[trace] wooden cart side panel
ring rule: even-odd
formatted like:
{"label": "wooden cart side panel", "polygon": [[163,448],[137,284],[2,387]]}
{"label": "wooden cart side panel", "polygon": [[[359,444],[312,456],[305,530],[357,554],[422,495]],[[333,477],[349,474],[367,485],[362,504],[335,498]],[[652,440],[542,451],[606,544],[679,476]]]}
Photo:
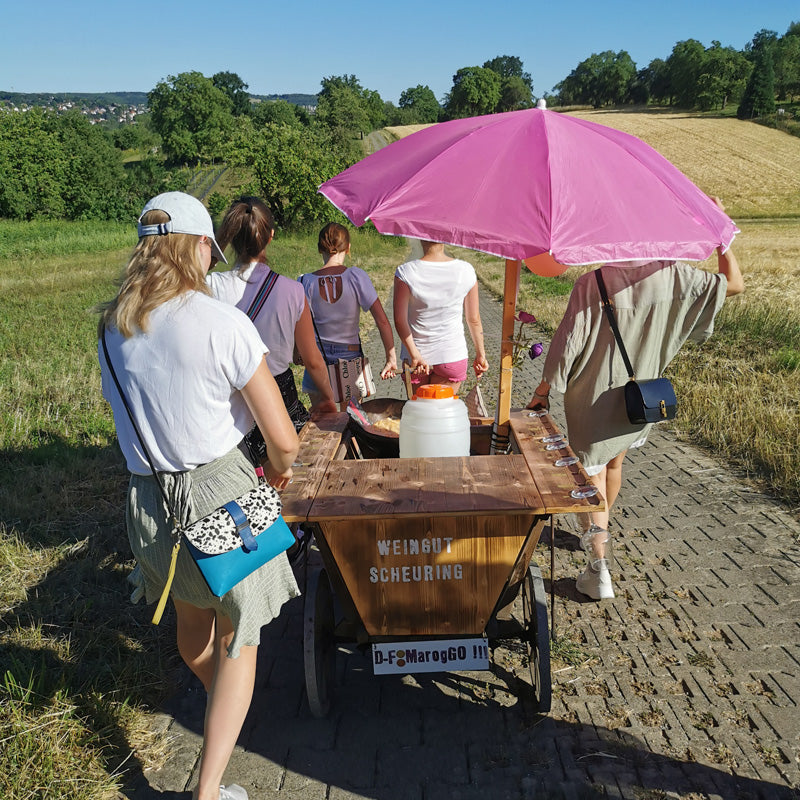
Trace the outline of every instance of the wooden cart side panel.
{"label": "wooden cart side panel", "polygon": [[530,417],[527,411],[514,410],[510,417],[511,434],[513,441],[525,460],[549,514],[568,513],[584,513],[605,508],[605,501],[601,494],[587,499],[571,499],[570,492],[577,487],[592,483],[592,479],[586,474],[580,462],[567,467],[556,467],[555,462],[560,458],[575,455],[568,445],[558,450],[547,450],[547,444],[541,440],[548,436],[561,433],[548,415],[544,417]]}
{"label": "wooden cart side panel", "polygon": [[367,632],[371,637],[482,635],[499,597],[524,549],[532,551],[536,542],[525,541],[535,520],[535,514],[521,514],[369,519],[356,517],[346,521],[325,521],[321,525],[324,548],[334,562],[326,565],[329,571],[337,570]]}
{"label": "wooden cart side panel", "polygon": [[293,468],[293,481],[281,494],[282,514],[287,523],[306,521],[311,506],[331,461],[338,457],[344,458],[344,453],[340,453],[343,437],[348,425],[348,415],[344,413],[326,414],[322,419],[308,421],[299,434],[300,446],[297,464]]}

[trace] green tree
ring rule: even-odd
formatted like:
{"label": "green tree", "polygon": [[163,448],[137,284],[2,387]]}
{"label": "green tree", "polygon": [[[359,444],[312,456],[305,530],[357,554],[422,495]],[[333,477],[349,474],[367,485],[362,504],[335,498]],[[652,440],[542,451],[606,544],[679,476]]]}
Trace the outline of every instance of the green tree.
{"label": "green tree", "polygon": [[628,98],[631,87],[636,78],[636,66],[627,52],[623,50],[616,53],[612,51],[605,51],[599,54],[595,53],[580,63],[558,87],[561,98],[562,105],[576,103],[584,104],[588,103],[597,108],[607,104],[620,104]]}
{"label": "green tree", "polygon": [[792,23],[784,36],[778,41],[774,55],[775,88],[779,98],[793,100],[795,95],[800,95],[800,23]]}
{"label": "green tree", "polygon": [[318,97],[317,118],[331,129],[337,129],[340,133],[348,131],[359,136],[386,124],[386,111],[384,102],[377,91],[364,89],[355,75],[327,76],[321,80],[322,89]]}
{"label": "green tree", "polygon": [[704,111],[720,106],[724,110],[730,98],[738,100],[744,90],[746,81],[751,69],[750,63],[742,53],[731,47],[722,47],[719,41],[713,41],[711,47],[707,49],[698,79],[696,103]]}
{"label": "green tree", "polygon": [[34,108],[24,113],[0,113],[0,173],[4,177],[0,182],[0,217],[29,220],[39,217],[62,217],[67,209],[62,195],[68,157],[64,151],[57,132],[48,123],[54,115],[39,108]]}
{"label": "green tree", "polygon": [[667,60],[667,66],[671,91],[671,103],[685,108],[693,108],[696,104],[699,91],[699,78],[702,73],[706,57],[705,49],[701,43],[694,39],[677,42]]}
{"label": "green tree", "polygon": [[262,101],[253,105],[251,116],[256,127],[270,123],[290,125],[296,125],[301,124],[298,106],[281,99]]}
{"label": "green tree", "polygon": [[169,171],[165,167],[162,159],[149,155],[139,160],[129,162],[124,165],[126,174],[127,196],[127,205],[134,217],[148,199],[164,191],[175,190],[185,190],[188,182],[188,173],[184,170]]}
{"label": "green tree", "polygon": [[135,122],[121,125],[113,131],[113,140],[115,147],[121,150],[135,150],[143,157],[157,149],[160,144],[160,139],[150,123],[149,114],[139,114]]}
{"label": "green tree", "polygon": [[333,88],[348,88],[352,90],[360,96],[363,91],[360,81],[353,73],[349,75],[333,76],[324,77],[321,81],[322,88],[319,96],[326,96]]}
{"label": "green tree", "polygon": [[396,106],[390,101],[384,101],[384,115],[386,119],[386,124],[390,126],[409,124],[415,124],[407,121],[410,117],[407,111]]}
{"label": "green tree", "polygon": [[428,85],[418,85],[414,87],[410,87],[402,92],[399,99],[399,107],[406,112],[404,124],[413,124],[432,123],[438,121],[441,110],[440,106],[433,92]]}
{"label": "green tree", "polygon": [[487,61],[483,64],[484,68],[490,69],[499,75],[501,80],[501,95],[495,110],[499,112],[518,110],[533,107],[533,87],[531,75],[524,70],[522,60],[515,56],[502,55]]}
{"label": "green tree", "polygon": [[248,92],[247,93],[248,85],[242,80],[238,74],[231,72],[226,71],[216,73],[211,79],[214,86],[222,91],[228,96],[231,101],[232,107],[232,112],[235,116],[239,116],[249,113],[251,105]]}
{"label": "green tree", "polygon": [[110,134],[100,126],[91,124],[83,114],[77,110],[50,120],[50,125],[60,138],[62,151],[68,155],[64,168],[62,195],[65,207],[64,212],[69,219],[123,219],[127,209],[125,185],[126,179],[119,151],[114,147]]}
{"label": "green tree", "polygon": [[531,90],[522,78],[518,76],[511,76],[506,78],[501,78],[501,96],[496,109],[499,112],[513,111],[533,107],[533,100]]}
{"label": "green tree", "polygon": [[385,104],[378,91],[365,89],[362,93],[362,97],[369,122],[369,128],[366,132],[383,127],[387,124],[386,119]]}
{"label": "green tree", "polygon": [[445,106],[447,114],[450,118],[460,118],[493,113],[501,98],[501,78],[495,71],[487,68],[474,66],[459,69],[453,77],[453,85],[446,99]]}
{"label": "green tree", "polygon": [[776,38],[771,32],[761,31],[754,37],[751,52],[753,56],[753,67],[737,111],[737,118],[742,119],[750,119],[775,113],[775,83],[772,54]]}
{"label": "green tree", "polygon": [[232,126],[232,103],[229,97],[200,72],[192,71],[169,77],[148,93],[148,100],[153,126],[160,136],[164,153],[171,163],[193,163],[210,161],[219,155]]}
{"label": "green tree", "polygon": [[530,92],[533,93],[533,85],[531,75],[524,70],[522,60],[515,56],[502,55],[487,61],[483,64],[484,68],[490,69],[497,73],[502,79],[506,79],[515,77],[521,79]]}
{"label": "green tree", "polygon": [[647,67],[639,71],[637,78],[647,89],[648,98],[660,103],[667,103],[671,98],[671,85],[669,71],[666,61],[657,58],[652,60]]}
{"label": "green tree", "polygon": [[644,68],[637,71],[637,72],[629,87],[628,94],[628,98],[632,104],[645,105],[649,102],[650,96],[650,88],[648,79],[649,75],[648,69]]}
{"label": "green tree", "polygon": [[361,136],[365,132],[372,130],[370,118],[368,109],[362,97],[352,87],[341,85],[332,86],[324,93],[320,94],[317,107],[316,118],[321,124],[343,136]]}
{"label": "green tree", "polygon": [[244,189],[264,198],[272,210],[278,225],[288,229],[329,219],[336,213],[328,201],[317,192],[319,185],[355,162],[358,157],[343,151],[337,146],[330,132],[318,125],[307,128],[270,123],[256,130],[248,119],[246,124],[238,125],[226,149],[226,159],[233,167],[243,167],[254,175],[253,185]]}
{"label": "green tree", "polygon": [[127,170],[123,167],[121,153],[114,146],[111,132],[98,125],[92,125],[78,110],[62,116],[39,108],[23,113],[0,114],[0,175],[0,216],[28,220],[40,217],[76,219],[129,219],[144,202],[131,177],[136,169]]}

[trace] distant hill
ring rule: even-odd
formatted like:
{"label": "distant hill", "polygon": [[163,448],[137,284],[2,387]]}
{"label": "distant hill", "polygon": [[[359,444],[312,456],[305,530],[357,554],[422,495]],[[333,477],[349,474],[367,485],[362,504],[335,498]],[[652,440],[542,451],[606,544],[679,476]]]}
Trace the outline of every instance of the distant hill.
{"label": "distant hill", "polygon": [[147,93],[125,91],[101,93],[78,93],[74,92],[42,93],[23,93],[0,90],[0,101],[5,101],[17,105],[23,104],[41,106],[49,106],[69,102],[90,105],[112,105],[143,106],[147,104]]}
{"label": "distant hill", "polygon": [[[127,91],[98,93],[83,93],[69,92],[47,93],[23,93],[0,90],[0,102],[6,102],[16,105],[45,106],[54,106],[65,103],[71,103],[91,106],[107,105],[146,106],[147,102],[147,92],[131,92]],[[280,99],[301,106],[317,106],[317,94],[297,94],[249,95],[253,99],[259,101],[266,101]]]}

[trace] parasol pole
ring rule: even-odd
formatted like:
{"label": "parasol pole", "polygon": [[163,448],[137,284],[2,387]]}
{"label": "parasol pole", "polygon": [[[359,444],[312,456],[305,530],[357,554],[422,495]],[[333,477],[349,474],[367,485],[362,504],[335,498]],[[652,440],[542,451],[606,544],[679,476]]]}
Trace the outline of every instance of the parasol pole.
{"label": "parasol pole", "polygon": [[513,365],[513,343],[515,318],[520,276],[520,261],[506,259],[502,325],[500,374],[498,400],[491,438],[491,454],[506,453],[509,441],[509,428]]}

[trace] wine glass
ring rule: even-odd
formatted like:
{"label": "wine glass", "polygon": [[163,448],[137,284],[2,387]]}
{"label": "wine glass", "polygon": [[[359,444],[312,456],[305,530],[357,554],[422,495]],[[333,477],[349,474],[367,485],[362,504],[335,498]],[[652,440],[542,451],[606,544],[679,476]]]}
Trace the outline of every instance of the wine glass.
{"label": "wine glass", "polygon": [[595,496],[599,491],[597,487],[591,484],[586,484],[570,491],[571,497],[578,499],[582,499]]}
{"label": "wine glass", "polygon": [[561,458],[555,461],[555,466],[560,467],[564,467],[573,465],[579,462],[579,458],[573,455]]}

